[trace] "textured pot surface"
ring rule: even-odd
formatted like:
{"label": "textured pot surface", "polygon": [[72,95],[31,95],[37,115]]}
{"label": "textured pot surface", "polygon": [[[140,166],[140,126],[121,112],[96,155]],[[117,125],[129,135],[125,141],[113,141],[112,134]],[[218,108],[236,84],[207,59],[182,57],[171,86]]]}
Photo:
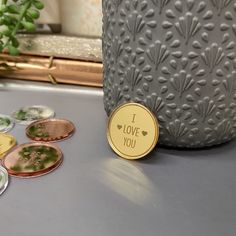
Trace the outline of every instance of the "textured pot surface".
{"label": "textured pot surface", "polygon": [[168,146],[187,147],[201,147],[214,145],[229,141],[236,136],[236,64],[235,53],[236,31],[236,0],[108,0],[103,0],[104,30],[103,50],[104,58],[104,104],[108,115],[120,104],[131,101],[139,102],[150,108],[156,115],[161,126],[160,135],[160,143]]}

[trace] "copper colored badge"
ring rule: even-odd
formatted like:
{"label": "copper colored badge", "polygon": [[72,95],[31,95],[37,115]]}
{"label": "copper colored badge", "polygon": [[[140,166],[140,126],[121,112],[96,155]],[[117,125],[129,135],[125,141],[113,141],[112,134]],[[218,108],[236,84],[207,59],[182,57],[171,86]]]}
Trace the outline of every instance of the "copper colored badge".
{"label": "copper colored badge", "polygon": [[8,173],[12,176],[24,178],[36,177],[44,175],[56,169],[61,164],[63,160],[63,156],[61,150],[57,147],[55,145],[43,143],[27,143],[29,144],[24,144],[17,147],[7,154],[4,158],[2,162],[3,166],[7,169]]}
{"label": "copper colored badge", "polygon": [[73,123],[67,120],[61,119],[46,119],[44,120],[38,121],[33,123],[27,127],[26,131],[26,135],[31,139],[35,141],[52,142],[63,140],[68,138],[73,135],[75,131],[75,127]]}

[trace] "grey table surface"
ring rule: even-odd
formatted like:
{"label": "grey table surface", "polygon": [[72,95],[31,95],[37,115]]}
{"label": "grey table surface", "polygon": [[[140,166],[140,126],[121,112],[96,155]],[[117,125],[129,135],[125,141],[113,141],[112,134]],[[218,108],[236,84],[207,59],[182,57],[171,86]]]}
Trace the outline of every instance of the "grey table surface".
{"label": "grey table surface", "polygon": [[[9,114],[20,106],[37,104],[47,105],[55,109],[57,117],[69,119],[74,122],[77,128],[77,132],[71,139],[58,143],[64,153],[64,161],[61,167],[49,175],[33,179],[23,179],[11,178],[9,188],[0,198],[0,235],[13,236],[72,236],[76,235],[85,236],[116,236],[121,235],[134,236],[236,236],[236,141],[221,146],[209,149],[190,151],[156,148],[149,158],[141,161],[127,161],[117,157],[110,148],[106,139],[106,126],[107,118],[103,108],[102,95],[102,90],[59,85],[55,86],[46,84],[0,80],[0,113]],[[11,132],[18,139],[18,143],[30,142],[24,134],[25,127],[17,125]]]}

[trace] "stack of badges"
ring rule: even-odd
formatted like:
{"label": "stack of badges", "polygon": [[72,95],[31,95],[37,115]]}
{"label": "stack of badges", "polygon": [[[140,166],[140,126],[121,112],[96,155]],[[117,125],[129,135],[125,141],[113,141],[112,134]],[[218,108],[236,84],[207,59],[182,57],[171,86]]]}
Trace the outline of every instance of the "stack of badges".
{"label": "stack of badges", "polygon": [[[64,119],[58,119],[52,118],[55,116],[55,112],[50,108],[46,106],[30,106],[26,107],[23,107],[12,113],[11,117],[4,115],[0,115],[0,158],[2,162],[2,166],[0,166],[0,195],[4,192],[8,185],[8,175],[20,178],[29,178],[41,176],[50,173],[59,167],[63,161],[63,154],[59,147],[53,144],[47,143],[48,142],[55,142],[67,139],[73,135],[75,131],[75,127],[73,123]],[[22,125],[27,125],[26,132],[27,137],[28,137],[35,142],[23,144],[16,146],[17,142],[15,138],[11,135],[6,133],[10,131],[14,127],[15,123]]]}

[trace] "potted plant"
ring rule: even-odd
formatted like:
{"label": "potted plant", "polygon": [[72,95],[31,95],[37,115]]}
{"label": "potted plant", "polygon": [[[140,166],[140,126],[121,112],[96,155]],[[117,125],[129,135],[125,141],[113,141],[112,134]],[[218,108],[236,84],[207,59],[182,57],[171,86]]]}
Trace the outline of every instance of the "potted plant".
{"label": "potted plant", "polygon": [[11,55],[16,55],[19,53],[18,46],[19,48],[19,43],[17,39],[17,35],[16,35],[19,30],[25,30],[29,32],[34,32],[36,28],[34,21],[39,18],[40,14],[39,11],[43,9],[44,6],[42,2],[38,0],[16,0],[12,1],[6,0],[0,0],[0,26],[1,24],[0,31],[0,52],[7,50]]}

